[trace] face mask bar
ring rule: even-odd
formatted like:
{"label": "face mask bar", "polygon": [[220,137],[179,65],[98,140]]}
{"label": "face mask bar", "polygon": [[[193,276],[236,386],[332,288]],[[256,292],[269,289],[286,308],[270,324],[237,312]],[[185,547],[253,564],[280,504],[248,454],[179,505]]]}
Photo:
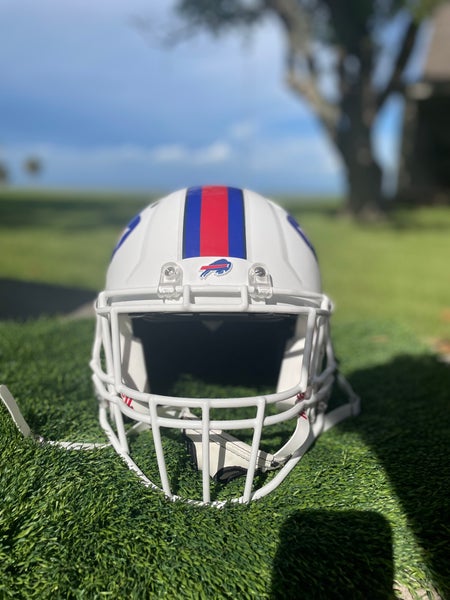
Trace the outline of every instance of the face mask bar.
{"label": "face mask bar", "polygon": [[[276,488],[297,463],[323,428],[328,426],[324,413],[335,377],[336,365],[329,337],[329,318],[332,306],[327,296],[316,294],[297,295],[293,290],[274,290],[269,300],[253,300],[245,287],[209,286],[205,293],[205,287],[187,287],[176,301],[172,298],[162,301],[156,290],[101,293],[97,306],[97,330],[91,364],[94,382],[100,401],[100,422],[114,448],[145,484],[163,491],[171,499],[181,499],[171,491],[163,448],[161,430],[167,428],[189,431],[196,442],[202,465],[202,500],[193,500],[201,504],[220,505],[224,502],[211,501],[210,490],[211,462],[216,449],[219,455],[228,447],[246,455],[245,462],[247,466],[243,494],[233,501],[246,502],[262,497]],[[301,369],[296,384],[285,390],[271,394],[241,398],[184,398],[160,395],[139,391],[124,384],[122,373],[119,318],[123,315],[151,313],[208,312],[214,308],[214,312],[292,314],[305,316],[307,322]],[[136,422],[131,431],[147,428],[152,429],[161,486],[156,485],[136,465],[130,454],[124,416]],[[263,428],[296,418],[297,424],[289,440],[275,454],[265,456],[260,450]],[[217,420],[210,418],[213,410],[237,407],[254,407],[255,413],[253,418]],[[256,470],[270,470],[277,467],[279,471],[267,484],[252,492]],[[245,450],[239,440],[230,437],[226,432],[250,428],[253,432],[251,445]],[[339,420],[355,412],[354,402],[352,408],[341,412]],[[267,415],[268,405],[276,405],[280,412]],[[211,441],[214,437],[222,438],[222,446],[215,447]],[[326,360],[325,370],[319,369],[325,356]],[[192,411],[201,412],[201,419],[195,416]]]}

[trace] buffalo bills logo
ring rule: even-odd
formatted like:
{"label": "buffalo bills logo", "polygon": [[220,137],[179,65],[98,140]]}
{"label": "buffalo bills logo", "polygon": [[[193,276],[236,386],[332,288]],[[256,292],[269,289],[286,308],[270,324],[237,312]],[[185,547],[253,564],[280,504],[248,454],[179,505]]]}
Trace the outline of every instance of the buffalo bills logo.
{"label": "buffalo bills logo", "polygon": [[232,263],[225,259],[219,259],[207,265],[201,266],[200,269],[201,273],[200,278],[206,278],[212,273],[218,276],[221,276],[226,274],[230,271],[232,267]]}

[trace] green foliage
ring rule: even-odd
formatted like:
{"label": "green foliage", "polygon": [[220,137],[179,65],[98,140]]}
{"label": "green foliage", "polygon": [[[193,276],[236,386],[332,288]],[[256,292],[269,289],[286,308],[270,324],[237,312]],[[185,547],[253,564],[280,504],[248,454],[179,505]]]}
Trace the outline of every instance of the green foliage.
{"label": "green foliage", "polygon": [[263,2],[256,2],[251,5],[244,3],[239,0],[219,0],[215,2],[208,0],[182,0],[176,5],[176,10],[180,17],[188,22],[195,27],[204,26],[212,32],[216,34],[231,27],[252,25],[261,18],[266,10]]}

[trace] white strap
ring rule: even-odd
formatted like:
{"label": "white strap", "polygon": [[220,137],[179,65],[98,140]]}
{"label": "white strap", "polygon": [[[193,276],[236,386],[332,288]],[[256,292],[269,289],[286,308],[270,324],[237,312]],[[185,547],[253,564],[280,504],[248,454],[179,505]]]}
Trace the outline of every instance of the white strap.
{"label": "white strap", "polygon": [[28,424],[25,420],[14,398],[5,385],[0,385],[0,397],[4,404],[8,410],[15,424],[24,437],[28,437],[32,436],[31,430]]}
{"label": "white strap", "polygon": [[347,403],[325,414],[323,431],[326,431],[347,418],[352,416],[356,416],[360,414],[360,399],[344,376],[338,372],[337,375],[337,383],[347,395],[348,399]]}
{"label": "white strap", "polygon": [[[212,478],[222,482],[229,481],[247,472],[249,466],[252,447],[224,431],[214,430],[210,432],[209,443],[209,473]],[[193,429],[187,429],[183,431],[188,440],[190,447],[190,452],[198,470],[203,470],[204,455],[201,431]],[[274,461],[274,456],[263,451],[259,450],[256,464],[257,470],[265,471],[277,468],[280,465]]]}
{"label": "white strap", "polygon": [[70,450],[84,450],[99,449],[109,447],[111,444],[84,443],[57,441],[46,440],[39,436],[34,435],[22,414],[15,399],[8,389],[6,385],[0,385],[0,398],[8,410],[15,424],[24,437],[33,437],[37,442],[55,446]]}

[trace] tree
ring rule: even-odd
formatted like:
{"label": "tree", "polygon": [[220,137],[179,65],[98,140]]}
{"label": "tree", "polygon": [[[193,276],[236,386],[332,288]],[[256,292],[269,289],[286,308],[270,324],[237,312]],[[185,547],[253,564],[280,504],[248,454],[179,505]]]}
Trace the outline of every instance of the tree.
{"label": "tree", "polygon": [[42,169],[42,163],[38,156],[29,156],[24,162],[24,169],[29,176],[33,177],[37,177],[41,173]]}
{"label": "tree", "polygon": [[[353,215],[365,216],[380,213],[385,206],[382,190],[382,170],[374,154],[372,135],[376,118],[391,94],[404,94],[404,73],[415,44],[420,24],[429,15],[440,0],[183,0],[177,0],[176,12],[188,26],[189,31],[205,28],[216,35],[238,26],[250,27],[268,16],[277,20],[281,26],[286,40],[286,52],[285,67],[287,84],[295,94],[307,101],[342,159],[348,181],[346,207]],[[382,30],[400,15],[404,24],[396,48],[383,49],[380,43]],[[386,57],[386,53],[390,60],[389,70],[381,82],[377,75],[381,56]],[[334,79],[334,90],[332,94],[324,92],[323,82],[325,77]],[[326,54],[332,58],[331,62],[320,60]]]}
{"label": "tree", "polygon": [[7,166],[2,162],[0,162],[0,187],[1,185],[5,185],[8,183],[9,179],[9,172]]}

